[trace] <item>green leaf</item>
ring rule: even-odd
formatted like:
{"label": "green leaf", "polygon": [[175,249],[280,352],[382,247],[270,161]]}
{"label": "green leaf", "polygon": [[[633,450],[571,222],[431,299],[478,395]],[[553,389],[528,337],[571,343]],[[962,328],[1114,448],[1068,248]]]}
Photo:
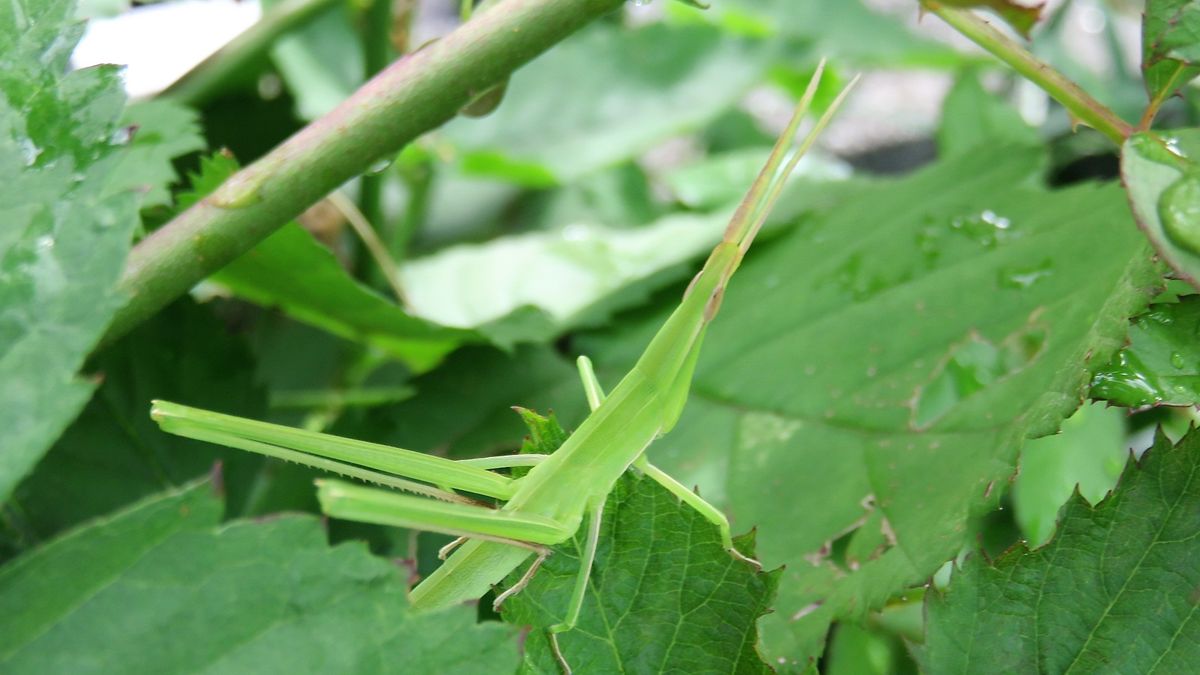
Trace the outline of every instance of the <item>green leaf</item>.
{"label": "green leaf", "polygon": [[[403,361],[415,370],[428,370],[462,343],[481,339],[477,333],[441,326],[409,314],[392,302],[353,279],[339,263],[331,252],[295,223],[289,223],[250,251],[213,276],[212,280],[244,299],[269,307],[278,307],[292,317],[342,337],[371,345]],[[193,192],[180,198],[183,209],[213,189],[236,170],[237,164],[230,156],[219,154],[203,161],[200,174],[193,177]]]}
{"label": "green leaf", "polygon": [[1142,35],[1142,67],[1146,89],[1151,101],[1160,101],[1175,94],[1178,90],[1200,74],[1200,3],[1195,0],[1147,0],[1143,18]]}
{"label": "green leaf", "polygon": [[497,623],[475,624],[475,609],[464,607],[441,613],[414,616],[407,610],[404,569],[368,554],[360,543],[329,548],[317,517],[286,515],[268,521],[220,523],[221,505],[211,486],[203,483],[145,500],[127,510],[74,531],[0,570],[0,668],[9,673],[72,672],[190,673],[199,671],[316,673],[321,672],[494,672],[513,669],[517,661],[513,631]]}
{"label": "green leaf", "polygon": [[166,100],[152,100],[133,104],[126,109],[121,123],[131,128],[131,139],[120,171],[123,181],[144,193],[141,200],[143,207],[169,205],[171,200],[167,187],[176,182],[179,177],[172,165],[171,159],[206,148],[206,144],[201,134],[198,117],[193,110]]}
{"label": "green leaf", "polygon": [[1197,351],[1197,339],[1200,334],[1200,295],[1188,295],[1174,303],[1155,305],[1132,321],[1130,332],[1130,344],[1094,375],[1091,397],[1107,400],[1117,405],[1132,407],[1159,405],[1200,405],[1200,355]]}
{"label": "green leaf", "polygon": [[[971,516],[993,505],[1013,470],[1023,439],[1052,433],[1085,395],[1091,367],[1104,362],[1121,344],[1129,317],[1143,307],[1158,276],[1149,251],[1123,211],[1123,196],[1115,186],[1086,185],[1053,193],[1035,185],[1040,154],[1030,149],[1008,148],[991,153],[967,153],[901,180],[847,185],[838,207],[806,218],[794,232],[750,252],[705,340],[690,401],[676,429],[648,450],[655,463],[729,506],[736,528],[758,527],[760,556],[766,565],[786,564],[775,613],[761,621],[765,654],[801,670],[819,651],[831,619],[860,617],[909,585],[921,583],[961,549]],[[579,344],[603,369],[602,378],[624,372],[663,320],[660,313],[612,334],[593,336]],[[878,541],[850,567],[828,559],[827,542],[861,533]]]}
{"label": "green leaf", "polygon": [[943,105],[942,120],[937,135],[939,153],[945,157],[971,151],[985,152],[984,146],[997,144],[1038,145],[1040,141],[1038,131],[1023,120],[1017,110],[984,88],[975,70],[968,70],[961,75],[948,93]]}
{"label": "green leaf", "polygon": [[1140,463],[1129,463],[1114,494],[1093,508],[1077,495],[1064,507],[1057,537],[1047,545],[1032,551],[1021,545],[1005,554],[991,566],[975,555],[954,576],[945,595],[928,595],[928,633],[922,657],[928,672],[1010,673],[1015,672],[1190,672],[1200,660],[1200,624],[1194,621],[1200,585],[1200,538],[1200,435],[1193,431],[1175,447],[1161,435]]}
{"label": "green leaf", "polygon": [[[576,629],[556,636],[564,659],[577,672],[771,673],[757,653],[755,621],[768,611],[780,572],[762,573],[724,551],[717,528],[651,479],[628,474],[619,481],[607,500],[595,562]],[[524,673],[561,673],[543,629],[563,620],[577,574],[585,527],[570,542],[554,549],[525,589],[505,602],[501,612],[507,622],[535,627],[525,642]],[[508,586],[520,579],[520,570],[507,580]]]}
{"label": "green leaf", "polygon": [[495,332],[486,326],[504,319],[522,308],[537,308],[547,319],[522,332],[525,339],[547,340],[571,328],[601,321],[611,312],[644,300],[647,291],[687,275],[690,271],[677,267],[710,249],[719,238],[733,209],[703,215],[675,214],[638,229],[616,228],[577,223],[547,231],[501,237],[485,243],[454,246],[423,258],[411,260],[401,268],[401,276],[414,312],[439,324]]}
{"label": "green leaf", "polygon": [[1012,498],[1016,519],[1028,541],[1034,546],[1040,546],[1053,536],[1057,513],[1073,494],[1078,494],[1091,503],[1099,502],[1114,486],[1128,456],[1125,427],[1125,411],[1096,403],[1083,407],[1063,423],[1061,433],[1037,439],[1027,443],[1021,452],[1020,467],[1014,484]]}
{"label": "green leaf", "polygon": [[569,182],[590,172],[630,159],[668,138],[698,129],[735,104],[761,76],[773,51],[770,45],[753,40],[733,39],[712,27],[701,25],[676,26],[658,23],[630,29],[600,22],[558,45],[554,52],[515,73],[504,100],[497,110],[484,119],[456,119],[441,132],[460,150],[462,167],[479,175],[489,175],[535,187]]}
{"label": "green leaf", "polygon": [[1200,168],[1192,158],[1200,155],[1200,129],[1173,130],[1170,136],[1162,137],[1152,133],[1137,133],[1130,137],[1122,148],[1121,171],[1135,218],[1156,249],[1180,276],[1200,289]]}
{"label": "green leaf", "polygon": [[0,456],[0,502],[5,500],[18,480],[27,473],[86,402],[94,385],[74,376],[122,300],[113,288],[120,274],[137,219],[135,194],[124,189],[125,152],[115,143],[124,95],[117,70],[108,66],[66,73],[69,57],[83,30],[73,19],[74,3],[67,0],[16,0],[0,4],[0,210],[4,225],[0,229],[0,426],[6,433]]}
{"label": "green leaf", "polygon": [[62,530],[89,518],[99,516],[147,495],[178,486],[212,470],[214,462],[222,461],[225,489],[234,495],[233,504],[242,505],[261,462],[253,455],[162,433],[148,415],[150,401],[159,398],[256,418],[264,415],[266,394],[254,381],[254,365],[246,346],[204,308],[186,298],[171,305],[99,355],[91,365],[104,380],[85,409],[14,493],[12,502],[21,518],[21,536],[34,541],[45,541]]}
{"label": "green leaf", "polygon": [[268,307],[277,307],[296,319],[313,325],[345,338],[374,346],[403,361],[416,371],[424,371],[434,366],[461,343],[480,340],[476,332],[444,327],[409,314],[391,301],[353,279],[338,262],[332,253],[298,225],[291,223],[283,227],[245,255],[213,276],[212,280],[228,288],[241,298]]}

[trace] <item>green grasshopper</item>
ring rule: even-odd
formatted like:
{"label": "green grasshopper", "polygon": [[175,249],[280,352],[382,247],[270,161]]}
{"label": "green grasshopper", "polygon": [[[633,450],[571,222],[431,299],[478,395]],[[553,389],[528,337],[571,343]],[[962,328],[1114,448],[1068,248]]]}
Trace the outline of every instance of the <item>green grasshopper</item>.
{"label": "green grasshopper", "polygon": [[[684,407],[706,329],[719,310],[724,291],[799,160],[831,118],[854,83],[844,89],[796,148],[792,144],[819,84],[824,66],[822,61],[787,126],[705,264],[689,285],[680,303],[628,373],[606,397],[601,392],[586,358],[580,357],[580,368],[592,413],[558,450],[549,455],[517,455],[456,461],[391,447],[229,416],[155,400],[150,415],[168,432],[292,461],[432,499],[335,480],[317,480],[321,509],[333,518],[440,532],[461,537],[440,552],[446,562],[411,591],[410,601],[415,609],[438,609],[483,596],[530,557],[537,556],[519,581],[495,598],[495,607],[526,586],[552,547],[570,539],[588,518],[581,568],[563,622],[549,628],[552,646],[557,650],[555,634],[572,629],[578,619],[595,554],[605,499],[621,475],[632,466],[660,483],[715,524],[729,553],[757,565],[734,549],[729,523],[723,513],[646,460],[645,451],[651,442],[674,427]],[[520,466],[532,467],[522,478],[511,478],[492,470]],[[505,502],[496,509],[459,493],[478,495]]]}

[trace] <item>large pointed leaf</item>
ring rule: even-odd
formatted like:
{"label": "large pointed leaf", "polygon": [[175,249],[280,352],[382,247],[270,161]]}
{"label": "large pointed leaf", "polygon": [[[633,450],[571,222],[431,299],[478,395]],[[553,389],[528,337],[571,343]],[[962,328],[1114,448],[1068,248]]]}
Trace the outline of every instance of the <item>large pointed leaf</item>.
{"label": "large pointed leaf", "polygon": [[[1036,186],[1037,151],[1013,150],[963,155],[900,181],[862,187],[830,212],[801,222],[795,234],[751,251],[705,341],[691,401],[676,429],[649,449],[653,459],[704,493],[727,501],[738,528],[758,527],[760,556],[768,566],[786,562],[776,612],[761,622],[768,654],[800,667],[819,651],[828,623],[837,616],[860,616],[909,584],[920,583],[957,553],[967,534],[970,514],[995,503],[1025,438],[1053,432],[1085,395],[1091,366],[1105,362],[1123,339],[1127,317],[1142,307],[1157,276],[1152,258],[1124,209],[1117,187],[1085,186],[1052,193]],[[581,347],[615,372],[627,367],[662,319],[661,314],[622,334],[590,339]],[[850,546],[868,553],[844,567],[828,559],[828,543],[846,535]]]}
{"label": "large pointed leaf", "polygon": [[1058,535],[1048,545],[1031,551],[1019,545],[991,565],[975,555],[955,574],[945,595],[928,594],[928,630],[923,657],[928,673],[1107,672],[1152,673],[1191,673],[1200,661],[1200,622],[1196,622],[1200,568],[1200,434],[1192,430],[1176,447],[1161,435],[1139,465],[1131,461],[1114,493],[1093,509],[1077,494],[1062,511]]}
{"label": "large pointed leaf", "polygon": [[70,54],[83,29],[73,21],[74,3],[69,0],[14,0],[0,4],[0,222],[0,400],[0,425],[6,437],[0,447],[0,503],[6,499],[15,483],[27,472],[87,401],[92,385],[74,376],[121,302],[113,287],[120,274],[137,219],[136,200],[121,170],[124,154],[115,142],[124,96],[116,68],[107,67],[65,73]]}
{"label": "large pointed leaf", "polygon": [[0,669],[7,673],[125,673],[264,672],[313,673],[511,672],[517,663],[513,631],[497,623],[475,624],[475,609],[464,607],[432,615],[412,616],[406,607],[406,573],[392,563],[369,555],[359,543],[328,548],[318,519],[310,516],[284,516],[265,522],[240,521],[220,526],[221,505],[210,485],[203,483],[143,501],[126,511],[73,532],[0,570]]}

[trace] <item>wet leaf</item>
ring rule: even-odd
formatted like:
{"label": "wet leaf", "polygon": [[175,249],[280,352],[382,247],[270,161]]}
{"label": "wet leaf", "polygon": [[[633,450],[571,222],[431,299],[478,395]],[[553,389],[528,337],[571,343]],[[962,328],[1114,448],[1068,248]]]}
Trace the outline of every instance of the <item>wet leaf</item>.
{"label": "wet leaf", "polygon": [[1197,350],[1200,338],[1200,295],[1187,295],[1172,303],[1154,305],[1145,313],[1133,319],[1129,337],[1129,345],[1094,375],[1090,396],[1123,406],[1138,407],[1157,405],[1200,405],[1200,354]]}
{"label": "wet leaf", "polygon": [[1151,101],[1160,101],[1175,94],[1178,90],[1200,74],[1200,3],[1193,0],[1147,0],[1142,24],[1142,67],[1146,89]]}
{"label": "wet leaf", "polygon": [[1077,495],[1063,508],[1058,535],[1047,545],[1032,551],[1019,545],[990,565],[977,554],[955,573],[945,594],[928,594],[928,635],[921,658],[928,672],[1189,672],[1200,659],[1200,626],[1194,620],[1200,585],[1200,538],[1200,435],[1193,431],[1174,447],[1161,435],[1140,463],[1129,463],[1114,494],[1093,508]]}
{"label": "wet leaf", "polygon": [[1121,171],[1135,218],[1142,229],[1166,262],[1183,278],[1200,288],[1200,186],[1197,182],[1200,170],[1194,158],[1200,157],[1200,129],[1173,130],[1168,137],[1150,133],[1137,133],[1128,139],[1122,148]]}
{"label": "wet leaf", "polygon": [[137,200],[125,179],[126,157],[118,122],[125,99],[117,70],[108,66],[66,73],[69,57],[83,30],[74,18],[74,3],[67,0],[15,0],[0,4],[0,210],[4,223],[0,230],[0,426],[6,433],[0,456],[0,502],[5,500],[18,480],[28,472],[87,401],[94,384],[74,376],[123,300],[113,288],[121,270],[137,220]]}
{"label": "wet leaf", "polygon": [[1037,146],[1040,142],[1039,132],[1023,120],[1016,109],[983,87],[976,72],[971,69],[960,76],[948,94],[943,104],[942,119],[937,136],[939,155],[946,157],[963,152],[982,151],[981,146],[999,143]]}
{"label": "wet leaf", "polygon": [[[901,180],[849,185],[837,207],[801,220],[794,232],[750,252],[707,336],[689,403],[676,429],[649,449],[653,461],[729,508],[736,528],[758,527],[759,552],[767,566],[786,564],[775,612],[760,622],[767,660],[786,659],[785,669],[803,669],[820,649],[831,619],[860,619],[909,585],[922,583],[961,549],[973,515],[993,505],[1013,471],[1024,439],[1052,433],[1083,399],[1091,372],[1121,345],[1129,316],[1143,308],[1158,277],[1150,253],[1124,213],[1119,189],[1090,185],[1054,192],[1036,186],[1039,153],[1010,147],[1005,152],[964,154]],[[592,336],[578,346],[596,360],[609,387],[631,362],[663,319],[656,313],[611,333]],[[828,542],[863,533],[853,569],[828,558]],[[1045,273],[1024,284],[1011,283],[1013,266],[1049,259]],[[1078,241],[1089,241],[1088,256],[1079,256]]]}
{"label": "wet leaf", "polygon": [[0,666],[7,673],[106,673],[110,672],[185,673],[201,671],[322,673],[480,672],[511,671],[518,661],[513,631],[496,622],[477,624],[475,609],[463,606],[446,612],[413,616],[407,609],[404,569],[368,554],[360,543],[328,547],[318,518],[287,514],[267,521],[220,523],[222,507],[210,484],[200,483],[144,500],[126,510],[69,533],[0,570]]}

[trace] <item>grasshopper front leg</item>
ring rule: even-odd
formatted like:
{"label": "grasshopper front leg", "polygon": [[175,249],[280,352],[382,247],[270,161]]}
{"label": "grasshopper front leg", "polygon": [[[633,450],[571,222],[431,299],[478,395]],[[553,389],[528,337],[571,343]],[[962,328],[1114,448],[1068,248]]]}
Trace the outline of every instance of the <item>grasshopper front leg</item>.
{"label": "grasshopper front leg", "polygon": [[[701,514],[704,518],[718,527],[725,549],[736,558],[750,564],[761,571],[762,567],[760,562],[741,553],[733,544],[730,521],[721,510],[705,500],[661,469],[650,463],[648,457],[643,454],[632,465]],[[577,365],[589,405],[593,410],[600,405],[604,397],[603,389],[598,382],[590,358],[581,355],[577,360]]]}

